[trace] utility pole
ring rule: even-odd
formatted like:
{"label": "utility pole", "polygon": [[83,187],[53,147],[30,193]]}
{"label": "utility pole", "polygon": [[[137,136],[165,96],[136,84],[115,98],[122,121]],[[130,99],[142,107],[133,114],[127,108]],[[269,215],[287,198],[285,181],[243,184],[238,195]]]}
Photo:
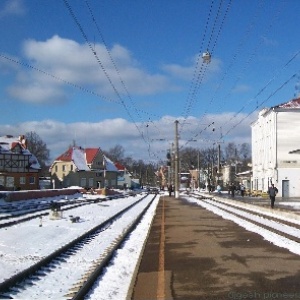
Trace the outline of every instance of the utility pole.
{"label": "utility pole", "polygon": [[175,198],[179,198],[179,151],[178,138],[179,140],[178,133],[178,125],[179,121],[177,119],[175,122],[175,158],[175,175],[174,173],[175,179]]}
{"label": "utility pole", "polygon": [[221,156],[220,158],[221,154],[221,150],[220,143],[218,143],[218,173],[220,173],[221,163]]}
{"label": "utility pole", "polygon": [[200,191],[200,150],[198,150],[198,163],[197,170],[198,168],[197,177],[198,187],[198,191]]}

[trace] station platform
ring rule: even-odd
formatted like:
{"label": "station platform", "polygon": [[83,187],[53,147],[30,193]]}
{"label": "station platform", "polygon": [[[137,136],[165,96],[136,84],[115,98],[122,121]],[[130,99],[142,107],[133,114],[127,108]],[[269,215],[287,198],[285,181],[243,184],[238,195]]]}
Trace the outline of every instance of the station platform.
{"label": "station platform", "polygon": [[[210,197],[218,197],[226,199],[229,199],[254,205],[261,206],[266,208],[270,208],[271,203],[269,197],[256,197],[246,196],[242,197],[241,195],[237,194],[232,198],[232,196],[227,193],[222,193],[224,194],[219,195],[216,193],[210,193],[206,192],[208,193],[202,194],[202,195]],[[275,209],[287,212],[292,212],[298,214],[300,214],[300,198],[298,197],[291,197],[287,198],[281,197],[276,197],[275,204]]]}
{"label": "station platform", "polygon": [[[132,300],[173,299],[192,300],[255,299],[300,299],[300,261],[299,256],[290,252],[286,249],[275,246],[256,233],[251,232],[195,204],[188,202],[181,197],[177,198],[161,195],[160,199],[139,267],[135,283],[130,296]],[[260,201],[258,205],[268,205],[268,199]],[[254,202],[261,199],[250,199]],[[245,197],[239,201],[245,201]]]}

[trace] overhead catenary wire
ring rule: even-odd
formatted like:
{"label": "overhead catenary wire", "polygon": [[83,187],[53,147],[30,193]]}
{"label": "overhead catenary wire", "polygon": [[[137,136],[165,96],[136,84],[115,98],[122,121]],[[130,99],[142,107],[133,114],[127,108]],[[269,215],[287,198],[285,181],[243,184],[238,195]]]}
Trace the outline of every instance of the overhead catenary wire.
{"label": "overhead catenary wire", "polygon": [[[203,67],[204,63],[202,61],[202,64],[197,76],[197,78],[195,81],[193,76],[193,79],[192,83],[188,96],[188,101],[187,99],[188,105],[186,111],[185,118],[187,118],[196,100],[197,93],[203,80],[208,67],[206,63],[204,70]],[[223,1],[221,0],[218,9],[217,13],[210,36],[208,44],[208,48],[210,49],[210,53],[212,54],[214,53],[214,49],[216,45],[223,27],[230,8],[231,6],[231,0],[228,3],[224,14],[219,27],[214,43],[212,47],[210,46],[212,42],[212,38],[214,34],[217,22],[219,18],[221,13],[221,9]],[[197,63],[195,70],[196,72],[198,68],[198,64],[201,53],[199,53]],[[210,12],[211,14],[211,9]]]}
{"label": "overhead catenary wire", "polygon": [[[52,74],[48,72],[23,61],[17,60],[2,53],[0,53],[0,58],[4,59],[11,63],[16,64],[42,74],[42,75],[47,76],[55,80],[63,83],[79,90],[82,92],[86,93],[91,94],[91,95],[106,101],[114,103],[116,105],[121,105],[121,103],[115,100],[110,99],[91,90],[79,85],[62,78]],[[158,127],[154,122],[149,119],[149,123],[152,123],[154,127],[158,129]],[[160,159],[159,158],[154,152],[151,156],[155,156],[156,159]],[[153,115],[153,117],[159,117],[159,115],[151,114],[148,113],[148,115]],[[144,111],[145,115],[148,112]],[[173,120],[169,122],[173,122]],[[149,148],[150,150],[150,146],[149,144]]]}
{"label": "overhead catenary wire", "polygon": [[[149,156],[154,155],[155,155],[155,153],[151,153],[151,139],[149,133],[149,124],[152,124],[156,129],[160,136],[161,134],[159,128],[157,127],[153,121],[151,121],[150,117],[149,118],[147,122],[143,121],[140,114],[142,111],[137,108],[136,104],[130,94],[122,77],[119,69],[116,64],[104,38],[104,37],[93,12],[91,5],[90,5],[88,0],[85,0],[86,5],[91,16],[93,23],[94,23],[98,33],[104,46],[110,60],[116,72],[127,97],[129,99],[132,106],[135,112],[138,116],[140,120],[141,124],[141,133],[143,138],[147,143],[148,141],[148,150]],[[94,50],[95,50],[94,54],[97,53],[95,48]],[[151,115],[147,113],[146,113],[149,116]]]}
{"label": "overhead catenary wire", "polygon": [[[209,21],[210,20],[213,8],[214,1],[212,0],[207,18],[203,36],[201,42],[200,49],[197,58],[196,63],[193,74],[192,79],[189,90],[187,98],[185,103],[186,105],[187,106],[183,109],[186,111],[190,110],[189,109],[189,105],[190,99],[192,96],[194,92],[194,88],[197,84],[198,79],[199,77],[199,73],[201,73],[202,72],[203,64],[204,66],[203,61],[201,60],[202,56],[203,49],[204,43],[208,29]],[[201,65],[200,63],[200,60],[202,61]],[[182,123],[181,127],[182,127],[184,125]],[[180,128],[179,133],[181,130],[181,128]]]}
{"label": "overhead catenary wire", "polygon": [[[91,16],[93,23],[94,23],[98,33],[105,48],[111,62],[116,72],[127,97],[129,99],[132,106],[135,112],[138,116],[140,120],[141,124],[141,133],[145,141],[147,141],[148,145],[148,153],[150,158],[153,154],[155,157],[155,153],[151,151],[151,140],[149,132],[149,124],[152,124],[157,130],[160,135],[160,131],[159,129],[151,119],[149,118],[147,122],[143,121],[140,114],[141,109],[140,111],[137,107],[136,104],[131,96],[121,75],[119,68],[118,68],[108,47],[101,30],[99,26],[90,4],[88,0],[85,0],[86,5]],[[96,48],[95,51],[96,53]]]}
{"label": "overhead catenary wire", "polygon": [[[3,53],[0,53],[0,58],[1,58],[11,63],[27,68],[43,75],[51,78],[55,80],[56,81],[61,82],[72,87],[81,91],[82,92],[89,94],[107,102],[113,103],[119,105],[121,105],[121,103],[113,99],[111,99],[92,90],[80,85],[60,77],[42,69],[38,67],[32,65],[27,62],[21,61],[14,58],[10,57]],[[137,108],[140,112],[153,117],[158,118],[161,116],[160,115],[152,113],[150,113],[144,110]]]}
{"label": "overhead catenary wire", "polygon": [[[253,110],[249,113],[243,118],[239,120],[233,125],[223,134],[221,134],[221,139],[226,136],[234,129],[248,118],[260,107],[265,103],[268,101],[278,92],[292,80],[296,77],[300,75],[298,74],[300,73],[294,74],[287,80],[282,84],[263,101],[259,102],[257,98],[262,92],[266,90],[266,89],[275,79],[279,74],[284,69],[293,61],[294,61],[299,54],[300,51],[296,51],[298,52],[292,56],[283,66],[282,69],[276,71],[276,72],[272,79],[269,80],[265,86],[261,89],[259,91],[254,98],[255,99],[250,99],[247,104],[247,105],[245,105],[236,113],[234,115],[229,121],[227,119],[226,122],[227,124],[232,122],[235,118],[237,118],[240,112],[251,102],[256,99],[257,99],[257,104],[254,110]],[[269,31],[273,24],[273,21],[278,18],[279,15],[281,11],[281,7],[270,21],[270,26],[269,24],[268,31]],[[252,54],[252,55],[246,64],[249,64],[250,60],[253,58],[254,54]],[[257,45],[256,50],[257,52],[258,47],[261,43]],[[222,126],[220,126],[221,130]]]}
{"label": "overhead catenary wire", "polygon": [[[197,64],[196,65],[193,78],[192,83],[190,87],[188,96],[187,100],[188,104],[186,111],[186,113],[184,116],[185,120],[182,124],[180,131],[181,132],[191,110],[196,100],[197,93],[203,80],[208,67],[208,65],[203,63],[203,61],[201,67],[197,75],[197,77],[195,80],[195,74],[198,69],[199,59],[200,58],[202,53],[200,52],[198,56]],[[211,54],[213,54],[215,48],[226,19],[232,2],[231,0],[228,2],[222,19],[213,44],[212,48],[209,46],[212,42],[212,38],[214,34],[217,22],[219,18],[221,13],[221,9],[223,1],[221,0],[219,4],[218,10],[216,16],[210,36],[208,46],[211,50]],[[211,14],[213,2],[210,9],[209,15]],[[202,43],[203,45],[204,39],[204,38],[203,38]],[[205,33],[206,35],[206,32],[207,28],[206,28]],[[205,65],[205,68],[202,67]],[[207,24],[208,26],[208,22],[207,20]]]}
{"label": "overhead catenary wire", "polygon": [[[259,53],[259,49],[262,45],[262,39],[258,39],[258,42],[254,48],[254,49],[250,55],[250,56],[243,66],[242,71],[241,73],[246,72],[246,71],[252,60],[256,57],[257,53]],[[227,103],[226,99],[229,99],[229,95],[230,95],[237,84],[242,77],[240,73],[227,95],[223,96],[224,101],[222,101],[220,105],[216,108],[216,112],[220,112],[222,108]],[[273,17],[269,19],[269,25],[265,31],[263,35],[267,35],[270,30],[278,18],[283,8],[280,2],[280,6],[277,11],[273,16]],[[210,99],[210,103],[212,103],[216,95],[216,94],[224,80],[226,75],[229,73],[225,71],[225,74],[221,80],[211,100]],[[239,113],[245,109],[251,101],[249,101],[237,112]],[[261,9],[261,6],[259,6],[258,10],[260,13]],[[250,33],[250,31],[248,35],[247,33],[247,38]],[[233,65],[228,66],[231,68],[232,66]],[[285,4],[284,1],[283,4]],[[256,15],[255,18],[257,17]]]}
{"label": "overhead catenary wire", "polygon": [[[242,39],[238,45],[236,51],[232,56],[231,60],[218,85],[215,91],[213,96],[210,100],[202,116],[202,118],[206,115],[209,109],[213,104],[216,95],[220,88],[221,88],[222,84],[232,68],[235,64],[237,60],[237,58],[245,45],[246,41],[248,40],[251,33],[254,28],[255,21],[257,20],[258,16],[261,12],[261,10],[263,3],[261,0],[260,3],[258,7],[257,8],[252,20],[251,20],[250,24],[247,29],[245,34],[244,34]],[[219,107],[224,106],[227,100],[223,100],[220,105]]]}
{"label": "overhead catenary wire", "polygon": [[288,79],[283,83],[274,91],[264,100],[261,102],[260,103],[255,109],[250,112],[243,118],[224,133],[223,137],[227,136],[230,132],[244,121],[260,107],[265,103],[285,86],[293,79],[297,77],[300,71],[299,72],[294,74]]}
{"label": "overhead catenary wire", "polygon": [[68,0],[63,0],[71,16],[78,28],[84,39],[94,56],[96,60],[112,88],[118,99],[124,108],[127,114],[131,120],[138,131],[143,141],[147,144],[149,144],[148,143],[143,133],[138,126],[135,121],[130,111],[127,106],[116,87],[114,84],[102,62],[95,51],[86,34],[82,26],[76,16]]}
{"label": "overhead catenary wire", "polygon": [[88,0],[85,0],[86,5],[91,16],[92,20],[95,25],[95,26],[103,44],[111,62],[116,72],[127,97],[129,99],[132,106],[134,110],[140,119],[141,122],[143,127],[145,127],[142,120],[140,113],[136,106],[136,104],[132,98],[121,75],[120,71],[115,62],[105,40],[99,25],[94,14],[90,4]]}
{"label": "overhead catenary wire", "polygon": [[[228,122],[232,121],[234,118],[238,116],[238,114],[242,112],[249,104],[255,100],[257,100],[257,103],[258,103],[258,101],[257,99],[259,95],[261,95],[266,89],[278,76],[292,61],[296,59],[296,57],[300,54],[300,50],[295,54],[294,54],[292,58],[286,63],[285,63],[281,69],[276,71],[274,76],[266,83],[266,85],[261,88],[255,96],[255,97],[247,101],[247,103],[239,110],[238,110]],[[256,105],[255,109],[256,109],[260,106],[258,104]],[[291,80],[293,77],[292,75],[292,77]],[[290,81],[289,79],[288,82]]]}
{"label": "overhead catenary wire", "polygon": [[61,82],[65,84],[73,87],[81,91],[92,95],[102,99],[103,100],[117,104],[121,104],[120,103],[114,100],[110,99],[91,90],[81,86],[77,84],[57,76],[50,73],[46,71],[31,65],[31,64],[24,62],[21,61],[8,56],[2,53],[0,53],[0,58],[4,59],[10,62],[33,70],[46,76],[50,77],[55,80]]}
{"label": "overhead catenary wire", "polygon": [[[262,11],[262,5],[265,3],[261,2],[260,3],[255,14],[254,13],[253,19],[250,23],[249,27],[244,36],[238,47],[236,52],[233,56],[228,68],[224,74],[218,85],[213,97],[212,98],[209,103],[209,105],[212,105],[214,99],[217,92],[220,88],[225,78],[229,73],[229,71],[233,66],[243,45],[244,45],[250,34],[259,15]],[[280,4],[278,9],[272,18],[270,18],[269,26],[265,32],[265,36],[266,35],[272,27],[276,19],[277,19],[283,8],[283,4]],[[261,46],[262,42],[260,39],[250,57],[247,61],[242,70],[246,70],[251,61],[254,57],[255,55],[258,51],[258,47]],[[238,116],[238,114],[249,104],[249,100],[246,106],[245,104],[230,120],[226,120],[226,124],[230,123],[234,118]],[[222,97],[223,100],[217,108],[216,111],[220,111],[220,107],[225,105],[226,101],[229,97],[229,95]],[[202,118],[203,119],[205,115],[206,115],[209,108],[208,106]],[[242,77],[240,75],[235,83],[236,85],[237,81]],[[230,89],[233,90],[234,86]],[[261,90],[259,94],[263,91]],[[222,128],[222,125],[219,127]],[[270,82],[266,85],[270,84]],[[255,98],[258,96],[257,94]]]}

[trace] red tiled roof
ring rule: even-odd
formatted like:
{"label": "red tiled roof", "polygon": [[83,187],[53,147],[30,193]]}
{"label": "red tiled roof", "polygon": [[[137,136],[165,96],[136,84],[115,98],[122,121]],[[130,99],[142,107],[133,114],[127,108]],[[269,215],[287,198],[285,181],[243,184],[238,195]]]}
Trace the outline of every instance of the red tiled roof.
{"label": "red tiled roof", "polygon": [[274,107],[277,108],[300,108],[300,98],[295,98],[297,99],[294,99],[290,101],[280,104]]}
{"label": "red tiled roof", "polygon": [[15,141],[11,143],[11,150],[12,150],[17,147],[24,148],[22,144],[18,141]]}
{"label": "red tiled roof", "polygon": [[124,171],[125,169],[125,167],[121,164],[118,162],[115,163],[116,168],[120,171]]}
{"label": "red tiled roof", "polygon": [[[88,148],[86,149],[82,149],[85,151],[86,159],[87,164],[91,164],[93,161],[98,152],[99,150],[100,152],[100,148]],[[72,161],[73,147],[70,147],[67,151],[62,154],[55,159],[57,161],[63,161],[68,162]]]}
{"label": "red tiled roof", "polygon": [[89,148],[85,149],[85,151],[87,164],[91,164],[93,161],[95,157],[100,150],[100,148]]}
{"label": "red tiled roof", "polygon": [[72,159],[72,155],[73,149],[71,146],[67,151],[62,154],[55,159],[57,161],[63,161],[70,162]]}

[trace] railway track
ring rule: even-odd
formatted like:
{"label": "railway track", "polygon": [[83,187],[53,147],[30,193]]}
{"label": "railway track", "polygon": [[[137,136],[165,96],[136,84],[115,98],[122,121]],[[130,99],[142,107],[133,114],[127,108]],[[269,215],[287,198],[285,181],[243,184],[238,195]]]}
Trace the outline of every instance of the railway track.
{"label": "railway track", "polygon": [[[0,229],[3,228],[19,224],[36,218],[39,218],[50,215],[50,203],[46,208],[40,209],[33,209],[35,210],[21,212],[17,214],[2,216],[4,217],[0,217]],[[65,204],[61,205],[60,211],[67,211],[84,205],[88,205],[92,203],[94,202],[92,202],[87,200],[83,200],[77,203]]]}
{"label": "railway track", "polygon": [[[116,214],[79,237],[41,260],[31,267],[19,273],[0,284],[0,299],[12,299],[16,298],[25,299],[83,299],[86,294],[90,291],[95,281],[103,271],[113,257],[115,252],[124,242],[128,236],[140,221],[157,195],[146,195]],[[46,289],[51,285],[51,291]]]}
{"label": "railway track", "polygon": [[230,219],[242,226],[247,228],[265,237],[271,238],[273,243],[276,244],[278,240],[285,241],[288,249],[296,253],[300,254],[300,220],[299,216],[293,213],[252,205],[237,201],[202,195],[190,194],[188,198],[185,198],[190,202],[194,202],[203,207],[227,219]]}
{"label": "railway track", "polygon": [[[7,213],[0,207],[0,229],[3,228],[15,225],[37,218],[41,218],[50,214],[51,210],[51,206],[55,203],[59,204],[60,208],[62,212],[86,205],[103,201],[120,198],[121,196],[124,197],[121,193],[120,195],[113,196],[108,196],[105,198],[96,197],[92,199],[87,199],[86,197],[78,198],[60,199],[56,201],[28,201],[28,205],[26,205],[26,201],[20,206],[22,207],[25,205],[28,209],[16,209],[12,210]],[[18,203],[13,205],[17,208]],[[12,203],[9,204],[12,206]]]}

